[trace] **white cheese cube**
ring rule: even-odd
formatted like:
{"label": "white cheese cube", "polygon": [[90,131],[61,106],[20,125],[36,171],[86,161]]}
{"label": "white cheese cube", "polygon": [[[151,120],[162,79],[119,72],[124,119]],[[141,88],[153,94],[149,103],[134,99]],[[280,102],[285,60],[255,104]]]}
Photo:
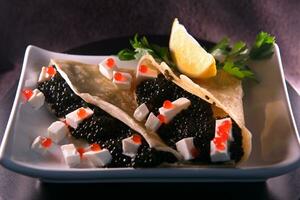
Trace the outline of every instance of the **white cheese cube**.
{"label": "white cheese cube", "polygon": [[42,136],[39,136],[35,138],[31,146],[31,149],[41,155],[45,155],[47,153],[52,150],[53,146],[52,142],[50,142],[50,146],[46,147],[42,145],[42,143],[46,138]]}
{"label": "white cheese cube", "polygon": [[229,123],[230,125],[230,127],[228,133],[228,139],[229,141],[233,141],[234,139],[232,135],[232,122],[231,118],[228,117],[226,118],[216,120],[215,131],[215,137],[219,137],[220,136],[219,133],[219,128],[223,125],[225,124],[223,123]]}
{"label": "white cheese cube", "polygon": [[191,103],[189,99],[182,97],[172,102],[173,107],[171,108],[165,108],[163,107],[159,108],[159,113],[165,116],[165,123],[169,123],[173,118],[183,110],[187,109],[190,105]]}
{"label": "white cheese cube", "polygon": [[[91,109],[87,107],[87,108],[82,107],[66,115],[66,123],[72,127],[72,128],[76,129],[79,123],[80,123],[85,119],[90,117],[94,113]],[[87,114],[83,117],[79,116],[79,113],[81,109],[84,109],[86,113]]]}
{"label": "white cheese cube", "polygon": [[83,153],[83,156],[86,158],[96,166],[98,167],[102,167],[105,166],[111,162],[112,158],[112,157],[110,153],[107,149],[102,149],[104,150],[96,151],[90,151]]}
{"label": "white cheese cube", "polygon": [[149,113],[149,109],[147,107],[145,103],[141,104],[135,111],[134,114],[134,118],[139,121],[142,121],[146,118]]}
{"label": "white cheese cube", "polygon": [[80,163],[80,155],[74,145],[75,144],[68,144],[66,145],[62,145],[61,148],[63,155],[65,161],[68,166],[72,168],[73,167],[75,167],[79,165]]}
{"label": "white cheese cube", "polygon": [[160,127],[162,123],[161,122],[155,115],[151,112],[148,117],[145,124],[145,127],[150,130],[155,131]]}
{"label": "white cheese cube", "polygon": [[134,157],[136,154],[140,145],[142,144],[138,143],[137,143],[133,141],[133,137],[131,137],[133,136],[126,138],[122,140],[122,144],[123,154],[130,157]]}
{"label": "white cheese cube", "polygon": [[56,143],[58,143],[63,139],[64,139],[66,135],[67,135],[69,131],[68,132],[68,128],[66,124],[60,121],[56,121],[52,123],[48,128],[48,134],[51,139]]}
{"label": "white cheese cube", "polygon": [[33,92],[32,96],[29,98],[28,103],[36,110],[38,109],[44,104],[45,98],[44,94],[37,89],[34,89]]}
{"label": "white cheese cube", "polygon": [[229,161],[230,159],[230,154],[228,150],[228,146],[227,142],[223,143],[223,144],[225,148],[223,149],[218,149],[215,143],[213,142],[215,141],[211,141],[210,144],[210,153],[211,161],[214,162],[220,162]]}
{"label": "white cheese cube", "polygon": [[132,77],[130,73],[115,71],[113,71],[113,83],[119,88],[125,90],[127,90],[131,88]]}
{"label": "white cheese cube", "polygon": [[179,153],[183,156],[184,160],[189,160],[194,159],[197,155],[198,150],[195,148],[193,140],[193,137],[189,137],[187,138],[181,139],[180,141],[176,142],[176,147]]}
{"label": "white cheese cube", "polygon": [[99,70],[101,74],[107,78],[107,79],[112,80],[113,76],[113,71],[117,69],[116,62],[114,58],[110,57],[105,59],[100,63],[99,64]]}
{"label": "white cheese cube", "polygon": [[138,63],[139,60],[136,59],[132,60],[121,60],[116,57],[115,59],[116,59],[117,66],[118,70],[125,72],[130,72],[132,73],[136,71],[136,67]]}
{"label": "white cheese cube", "polygon": [[136,83],[138,84],[144,80],[157,78],[157,76],[158,74],[156,70],[150,68],[145,65],[139,65],[141,66],[137,66],[136,75]]}
{"label": "white cheese cube", "polygon": [[38,80],[39,84],[41,82],[47,81],[51,79],[51,77],[47,72],[47,67],[42,67],[42,69],[39,76]]}

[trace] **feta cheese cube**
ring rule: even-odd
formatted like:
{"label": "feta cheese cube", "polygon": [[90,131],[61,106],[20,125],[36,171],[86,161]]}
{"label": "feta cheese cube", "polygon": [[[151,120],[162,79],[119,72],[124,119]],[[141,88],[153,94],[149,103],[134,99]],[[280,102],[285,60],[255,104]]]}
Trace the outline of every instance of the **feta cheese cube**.
{"label": "feta cheese cube", "polygon": [[156,70],[150,68],[145,65],[141,65],[137,67],[136,74],[136,80],[137,84],[138,84],[144,80],[157,78],[158,73],[157,72]]}
{"label": "feta cheese cube", "polygon": [[123,72],[129,72],[134,73],[136,71],[136,67],[138,63],[139,60],[136,59],[132,60],[121,60],[116,57],[116,61],[118,70],[122,71]]}
{"label": "feta cheese cube", "polygon": [[37,89],[34,89],[33,92],[32,96],[29,98],[28,103],[36,110],[38,109],[44,104],[45,98],[44,94]]}
{"label": "feta cheese cube", "polygon": [[113,71],[113,82],[118,88],[122,89],[127,90],[131,88],[132,77],[130,73],[115,71]]}
{"label": "feta cheese cube", "polygon": [[89,161],[93,163],[93,165],[98,166],[96,167],[101,167],[105,166],[111,162],[112,158],[112,157],[110,153],[107,149],[102,149],[104,150],[96,151],[90,151],[83,153],[83,157],[87,158]]}
{"label": "feta cheese cube", "polygon": [[223,143],[223,144],[225,148],[223,149],[218,149],[215,143],[213,142],[215,141],[211,141],[210,144],[210,153],[211,161],[214,162],[220,162],[229,161],[230,159],[230,154],[228,150],[228,146],[227,142]]}
{"label": "feta cheese cube", "polygon": [[67,135],[69,131],[68,132],[68,128],[66,124],[60,121],[56,121],[52,123],[48,128],[48,134],[51,139],[56,143],[58,143],[63,139],[64,139],[66,135]]}
{"label": "feta cheese cube", "polygon": [[165,123],[169,123],[173,118],[183,110],[187,109],[190,105],[191,103],[189,99],[182,97],[172,102],[173,107],[171,108],[165,108],[163,107],[159,108],[159,113],[165,116]]}
{"label": "feta cheese cube", "polygon": [[215,137],[219,137],[219,128],[223,125],[225,124],[223,123],[228,123],[229,128],[228,133],[228,140],[230,141],[234,141],[234,139],[232,135],[232,122],[231,118],[228,117],[226,118],[216,120],[215,131]]}
{"label": "feta cheese cube", "polygon": [[181,139],[180,141],[176,142],[176,147],[179,153],[183,156],[184,160],[189,160],[193,159],[198,155],[198,151],[194,145],[193,138],[194,137],[189,137],[187,138]]}
{"label": "feta cheese cube", "polygon": [[140,143],[135,143],[137,142],[133,141],[133,137],[132,136],[127,138],[126,138],[122,140],[122,144],[123,154],[130,157],[134,157],[136,154],[140,145],[142,144]]}
{"label": "feta cheese cube", "polygon": [[145,127],[150,130],[155,131],[160,127],[162,123],[161,122],[155,115],[151,112],[148,117],[145,124]]}
{"label": "feta cheese cube", "polygon": [[[90,117],[94,113],[91,109],[87,107],[87,108],[82,107],[66,115],[66,123],[72,127],[72,128],[76,129],[79,123],[80,123],[85,119]],[[83,109],[85,113],[85,115],[84,116],[80,116],[80,111]]]}
{"label": "feta cheese cube", "polygon": [[113,71],[117,69],[116,62],[114,58],[110,57],[105,59],[100,63],[99,64],[99,70],[101,74],[107,78],[107,79],[112,80],[113,76]]}
{"label": "feta cheese cube", "polygon": [[65,161],[68,166],[72,168],[73,167],[75,167],[79,165],[80,163],[80,155],[74,145],[75,144],[68,144],[66,145],[62,145],[61,148],[63,155]]}
{"label": "feta cheese cube", "polygon": [[39,136],[35,138],[31,146],[31,149],[41,155],[45,155],[47,153],[52,150],[53,146],[51,140],[48,142],[51,142],[46,145],[48,146],[44,146],[43,147],[42,142],[46,139],[48,138],[41,136]]}
{"label": "feta cheese cube", "polygon": [[147,107],[145,103],[141,104],[135,111],[134,114],[134,118],[139,121],[142,121],[146,118],[149,113],[149,109]]}
{"label": "feta cheese cube", "polygon": [[47,72],[47,67],[42,67],[42,69],[39,76],[38,81],[39,83],[50,80],[51,78],[51,77]]}

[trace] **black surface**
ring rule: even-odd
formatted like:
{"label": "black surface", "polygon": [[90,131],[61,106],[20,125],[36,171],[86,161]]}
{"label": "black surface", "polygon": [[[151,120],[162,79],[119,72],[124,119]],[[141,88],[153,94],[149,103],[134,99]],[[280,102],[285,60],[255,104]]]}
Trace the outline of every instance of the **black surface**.
{"label": "black surface", "polygon": [[[195,195],[199,198],[207,194],[213,199],[299,199],[300,195],[300,170],[296,170],[282,176],[270,179],[265,182],[251,183],[115,183],[71,184],[43,183],[36,179],[17,174],[0,166],[0,199],[55,199],[59,193],[59,198],[73,198],[83,194],[87,197],[92,196],[101,198],[106,195],[112,195],[113,192],[117,192],[120,195],[128,197],[134,195],[136,191],[146,194],[151,198],[156,198],[158,193],[180,195]],[[85,54],[110,54],[115,53],[121,48],[114,45],[122,44],[126,48],[128,38],[123,38],[106,40],[85,45],[68,51],[68,53]],[[0,100],[0,130],[3,134],[9,116],[17,85],[16,84],[6,96]],[[300,121],[300,98],[294,90],[288,85],[289,94],[295,115],[296,121]],[[166,43],[166,37],[162,36],[154,36],[149,39],[158,42],[162,41]]]}

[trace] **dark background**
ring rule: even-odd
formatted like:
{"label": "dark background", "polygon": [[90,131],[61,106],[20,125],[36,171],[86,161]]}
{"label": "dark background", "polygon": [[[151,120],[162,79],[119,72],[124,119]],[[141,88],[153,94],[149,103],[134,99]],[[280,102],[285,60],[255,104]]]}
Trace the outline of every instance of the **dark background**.
{"label": "dark background", "polygon": [[[216,42],[226,35],[234,41],[241,40],[252,42],[259,31],[264,30],[276,36],[282,54],[283,64],[287,79],[296,86],[300,73],[300,44],[299,40],[300,24],[300,1],[294,0],[283,1],[278,0],[244,1],[225,0],[221,1],[212,0],[202,1],[182,0],[174,1],[168,0],[164,1],[152,0],[139,1],[135,0],[129,1],[113,0],[109,1],[101,0],[78,1],[74,0],[68,1],[50,0],[0,0],[0,115],[1,119],[0,130],[1,138],[4,131],[15,89],[15,85],[18,80],[26,46],[31,44],[54,51],[62,52],[84,44],[105,39],[129,36],[135,33],[146,34],[165,35],[169,34],[173,18],[178,17],[192,35],[198,38]],[[237,184],[168,184],[154,184],[150,185],[153,189],[152,196],[157,192],[174,193],[181,190],[183,194],[194,194],[200,198],[204,192],[208,194],[212,192],[211,188],[224,188],[218,193],[214,193],[213,197],[233,198],[236,194],[238,199],[245,198],[299,199],[300,193],[299,170],[277,178],[271,179],[265,183]],[[117,185],[106,184],[94,185],[69,185],[41,184],[38,180],[16,174],[0,167],[0,199],[38,199],[43,197],[54,198],[57,193],[63,191],[66,196],[70,194],[78,194],[82,192],[89,194],[98,193],[116,188],[122,193],[130,195],[133,187],[145,192],[149,185],[137,184]],[[294,109],[298,107],[299,96],[290,88],[291,93],[294,103]]]}
{"label": "dark background", "polygon": [[[131,35],[135,33],[146,34],[169,34],[172,21],[176,16],[186,26],[190,33],[196,37],[216,42],[226,35],[234,41],[241,40],[252,42],[259,31],[263,30],[274,34],[280,47],[286,75],[288,80],[300,88],[300,82],[297,78],[300,74],[300,57],[300,44],[299,40],[300,26],[300,0],[254,0],[250,1],[218,0],[179,0],[175,1],[169,0],[146,0],[142,1],[136,0],[112,0],[108,1],[104,0],[50,0],[0,0],[0,72],[13,69],[19,71],[26,45],[33,44],[51,50],[60,52],[87,43],[104,39]],[[0,81],[0,92],[5,93],[11,86],[3,86],[2,82],[15,81],[18,76],[6,75],[10,78]]]}

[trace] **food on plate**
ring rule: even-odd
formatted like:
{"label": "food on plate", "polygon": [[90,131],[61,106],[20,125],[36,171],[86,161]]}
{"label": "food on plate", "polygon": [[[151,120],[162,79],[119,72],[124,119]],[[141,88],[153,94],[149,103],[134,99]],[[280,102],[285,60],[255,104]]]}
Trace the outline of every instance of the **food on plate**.
{"label": "food on plate", "polygon": [[209,54],[175,19],[170,38],[169,48],[149,43],[145,37],[140,38],[136,35],[131,42],[132,48],[119,51],[118,56],[108,56],[97,64],[87,64],[75,61],[52,59],[48,67],[42,67],[38,79],[38,84],[36,89],[25,88],[22,92],[24,98],[36,110],[45,104],[48,108],[58,119],[48,126],[47,135],[39,136],[33,141],[31,148],[42,156],[59,152],[68,167],[86,167],[85,162],[91,167],[155,167],[159,166],[174,167],[216,164],[220,165],[227,164],[234,166],[248,159],[251,151],[251,134],[245,125],[242,100],[243,94],[241,79],[255,77],[247,65],[247,60],[264,58],[272,54],[270,35],[266,34],[260,34],[250,51],[241,41],[230,48],[228,40],[223,40],[214,47]]}
{"label": "food on plate", "polygon": [[184,26],[180,24],[177,19],[175,19],[172,27],[169,44],[171,55],[179,71],[184,74],[192,78],[209,78],[215,76],[217,72],[215,60],[213,56],[204,49],[201,46],[186,30]]}

